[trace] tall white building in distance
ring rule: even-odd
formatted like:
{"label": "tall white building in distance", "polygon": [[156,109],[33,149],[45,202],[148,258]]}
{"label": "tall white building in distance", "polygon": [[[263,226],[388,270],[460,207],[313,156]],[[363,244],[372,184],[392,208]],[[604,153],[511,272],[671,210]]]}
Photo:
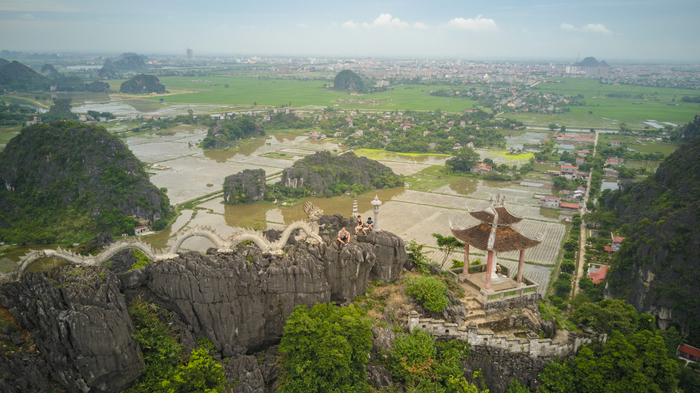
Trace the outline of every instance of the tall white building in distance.
{"label": "tall white building in distance", "polygon": [[193,49],[189,48],[187,48],[187,58],[189,59],[193,59],[194,55],[193,57]]}

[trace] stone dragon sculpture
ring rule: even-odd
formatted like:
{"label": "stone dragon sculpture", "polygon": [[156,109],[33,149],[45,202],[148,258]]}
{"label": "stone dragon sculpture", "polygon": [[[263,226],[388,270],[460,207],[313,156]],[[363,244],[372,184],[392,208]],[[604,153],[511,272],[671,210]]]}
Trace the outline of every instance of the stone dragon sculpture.
{"label": "stone dragon sculpture", "polygon": [[277,241],[270,242],[263,232],[244,228],[237,228],[231,236],[225,239],[221,238],[212,228],[197,226],[189,228],[177,235],[171,247],[166,252],[158,252],[150,245],[137,238],[129,238],[113,243],[95,256],[83,256],[68,250],[61,249],[31,250],[20,260],[15,270],[9,273],[0,273],[0,283],[18,280],[31,264],[48,257],[59,259],[75,265],[84,266],[100,266],[106,263],[116,254],[124,250],[135,249],[140,251],[153,261],[158,261],[176,258],[184,241],[192,237],[203,237],[211,241],[220,253],[231,253],[242,242],[251,241],[266,254],[281,254],[290,237],[298,230],[304,233],[299,238],[311,243],[322,243],[322,238],[318,235],[319,227],[318,221],[323,214],[322,210],[307,200],[302,207],[308,217],[308,221],[299,220],[292,223],[286,227]]}

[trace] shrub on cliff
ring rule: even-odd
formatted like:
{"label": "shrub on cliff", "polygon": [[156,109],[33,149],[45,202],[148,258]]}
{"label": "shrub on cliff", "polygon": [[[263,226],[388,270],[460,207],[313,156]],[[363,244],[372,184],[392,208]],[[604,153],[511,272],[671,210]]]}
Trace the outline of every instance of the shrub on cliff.
{"label": "shrub on cliff", "polygon": [[429,334],[419,329],[415,329],[412,333],[399,335],[394,341],[389,362],[389,368],[395,378],[405,382],[408,391],[427,392],[442,392],[477,393],[478,389],[473,384],[469,384],[464,378],[462,360],[470,355],[470,348],[468,343],[455,340],[438,342]]}
{"label": "shrub on cliff", "polygon": [[435,277],[414,277],[407,280],[406,293],[407,295],[412,296],[427,310],[434,312],[442,312],[449,303],[449,301],[446,296],[447,292],[447,285]]}
{"label": "shrub on cliff", "polygon": [[174,376],[169,380],[162,382],[163,390],[168,393],[186,393],[193,392],[214,393],[223,391],[224,387],[225,379],[223,367],[214,361],[207,349],[202,348],[192,351],[189,362],[185,365],[179,366]]}
{"label": "shrub on cliff", "polygon": [[294,311],[287,320],[279,350],[284,356],[284,373],[279,392],[365,392],[367,387],[366,369],[372,344],[372,331],[363,311],[353,306],[339,307],[333,304],[318,303],[310,310],[305,306],[297,306]]}

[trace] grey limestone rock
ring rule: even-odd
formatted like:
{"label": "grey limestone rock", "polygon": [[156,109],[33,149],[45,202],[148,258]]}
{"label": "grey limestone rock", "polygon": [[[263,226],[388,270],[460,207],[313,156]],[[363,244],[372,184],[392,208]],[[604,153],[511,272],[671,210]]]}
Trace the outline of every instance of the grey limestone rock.
{"label": "grey limestone rock", "polygon": [[0,301],[30,333],[38,350],[44,355],[50,375],[71,391],[83,391],[87,388],[95,392],[119,392],[138,377],[144,365],[137,342],[131,336],[134,330],[124,299],[119,292],[119,282],[110,271],[101,272],[96,268],[63,266],[49,272],[31,273],[24,274],[20,281],[0,287]]}
{"label": "grey limestone rock", "polygon": [[264,197],[266,185],[265,176],[265,171],[262,169],[247,169],[229,176],[225,177],[223,188],[225,204],[238,204],[247,203],[253,201],[262,201]]}

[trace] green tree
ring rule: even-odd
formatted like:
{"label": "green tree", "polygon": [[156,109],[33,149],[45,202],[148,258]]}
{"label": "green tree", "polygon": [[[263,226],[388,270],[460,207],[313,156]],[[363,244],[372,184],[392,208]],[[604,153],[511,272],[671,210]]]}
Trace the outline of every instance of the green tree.
{"label": "green tree", "polygon": [[174,376],[169,380],[163,381],[162,386],[167,393],[188,393],[193,392],[214,393],[223,391],[226,380],[222,366],[214,361],[208,351],[204,348],[192,351],[189,362],[185,365],[179,366]]}
{"label": "green tree", "polygon": [[287,320],[279,350],[284,356],[284,373],[279,392],[363,392],[366,388],[366,366],[372,345],[372,333],[369,323],[362,310],[353,306],[338,307],[334,304],[317,303],[310,311],[307,306],[297,306],[294,311]]}
{"label": "green tree", "polygon": [[446,161],[446,165],[451,171],[462,172],[469,172],[472,166],[476,164],[480,161],[480,157],[478,153],[469,147],[465,147],[457,150],[453,150],[451,158]]}
{"label": "green tree", "polygon": [[505,393],[530,393],[530,390],[526,387],[520,384],[517,380],[518,379],[512,379]]}
{"label": "green tree", "polygon": [[436,238],[437,244],[441,251],[445,253],[444,260],[443,258],[442,264],[444,264],[447,260],[452,252],[457,249],[464,248],[465,244],[453,236],[443,236],[433,232],[432,236]]}
{"label": "green tree", "polygon": [[581,305],[572,315],[572,321],[579,324],[590,326],[599,331],[609,334],[616,330],[624,334],[631,334],[638,330],[638,321],[639,317],[636,310],[630,305],[621,300],[606,299],[597,303],[586,303]]}

